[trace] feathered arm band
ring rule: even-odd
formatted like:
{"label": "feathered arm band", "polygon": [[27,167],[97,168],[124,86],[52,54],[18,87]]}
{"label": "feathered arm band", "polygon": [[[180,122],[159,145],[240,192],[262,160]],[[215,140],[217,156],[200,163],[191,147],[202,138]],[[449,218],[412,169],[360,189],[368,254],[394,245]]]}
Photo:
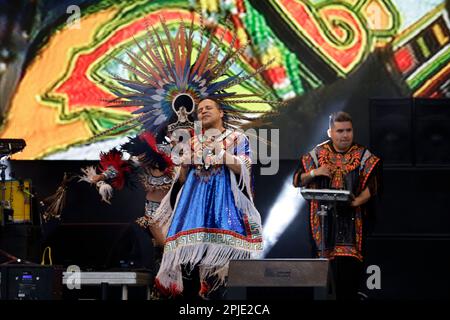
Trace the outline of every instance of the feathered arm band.
{"label": "feathered arm band", "polygon": [[99,169],[101,170],[101,174],[105,176],[105,180],[109,181],[112,187],[119,190],[122,189],[125,184],[128,174],[132,172],[132,167],[130,163],[122,159],[123,153],[114,148],[107,153],[100,153],[100,162]]}
{"label": "feathered arm band", "polygon": [[122,189],[125,184],[128,175],[132,170],[132,164],[122,159],[123,153],[115,149],[113,149],[107,153],[100,153],[100,161],[99,168],[101,172],[100,175],[104,177],[99,179],[96,169],[92,166],[82,169],[83,175],[81,176],[79,181],[84,181],[91,184],[95,184],[103,201],[109,204],[113,194],[113,189]]}

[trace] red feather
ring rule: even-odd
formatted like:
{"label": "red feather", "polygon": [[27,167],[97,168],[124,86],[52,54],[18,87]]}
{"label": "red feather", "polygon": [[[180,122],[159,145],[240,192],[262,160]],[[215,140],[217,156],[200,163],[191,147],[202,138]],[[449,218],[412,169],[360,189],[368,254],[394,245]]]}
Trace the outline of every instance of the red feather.
{"label": "red feather", "polygon": [[151,149],[162,157],[167,165],[167,167],[164,173],[168,173],[172,171],[174,165],[171,158],[166,154],[165,153],[160,151],[157,147],[156,139],[155,138],[150,132],[146,131],[140,135],[140,139],[145,141],[150,147]]}
{"label": "red feather", "polygon": [[100,171],[105,172],[111,165],[118,173],[111,183],[111,186],[116,189],[122,189],[125,183],[126,177],[126,173],[132,172],[132,168],[130,164],[122,159],[122,153],[116,149],[113,149],[107,153],[101,152],[100,155]]}
{"label": "red feather", "polygon": [[155,282],[155,286],[161,295],[165,297],[180,297],[178,296],[182,295],[182,290],[179,288],[178,288],[176,284],[171,284],[169,288],[164,287],[156,277]]}
{"label": "red feather", "polygon": [[157,148],[156,140],[155,138],[150,132],[146,131],[140,135],[140,139],[145,141],[154,151],[159,153],[158,149]]}

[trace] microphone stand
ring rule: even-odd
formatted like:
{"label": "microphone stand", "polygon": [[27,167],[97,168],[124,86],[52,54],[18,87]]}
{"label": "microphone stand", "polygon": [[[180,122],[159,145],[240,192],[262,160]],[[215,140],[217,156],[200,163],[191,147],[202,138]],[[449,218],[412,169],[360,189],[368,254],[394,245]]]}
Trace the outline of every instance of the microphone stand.
{"label": "microphone stand", "polygon": [[321,236],[321,257],[323,258],[325,257],[324,253],[325,241],[324,236],[325,236],[324,232],[325,218],[328,214],[328,205],[323,205],[323,203],[320,207],[320,211],[319,209],[317,213],[319,215],[321,223],[321,232],[320,230]]}

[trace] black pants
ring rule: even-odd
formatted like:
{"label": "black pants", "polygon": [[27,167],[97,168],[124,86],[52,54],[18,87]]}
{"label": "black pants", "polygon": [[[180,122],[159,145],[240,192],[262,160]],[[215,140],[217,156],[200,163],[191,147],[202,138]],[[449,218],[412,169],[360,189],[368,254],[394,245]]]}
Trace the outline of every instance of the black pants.
{"label": "black pants", "polygon": [[126,226],[118,237],[110,252],[108,262],[108,267],[113,268],[146,269],[156,274],[157,268],[155,261],[158,257],[160,249],[153,246],[152,237],[149,231],[141,227],[134,222],[132,222],[127,226]]}
{"label": "black pants", "polygon": [[355,258],[351,257],[338,256],[331,260],[330,265],[332,273],[334,279],[336,299],[339,300],[358,300],[358,295],[359,287],[363,269],[363,265],[360,261]]}

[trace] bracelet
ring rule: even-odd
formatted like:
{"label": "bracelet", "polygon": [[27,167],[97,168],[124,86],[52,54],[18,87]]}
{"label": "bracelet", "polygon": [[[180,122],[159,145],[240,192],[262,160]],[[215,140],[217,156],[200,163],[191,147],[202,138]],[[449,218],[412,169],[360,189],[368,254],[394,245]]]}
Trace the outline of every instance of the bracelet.
{"label": "bracelet", "polygon": [[310,171],[310,175],[313,179],[315,177],[314,170],[314,169]]}
{"label": "bracelet", "polygon": [[107,180],[111,180],[117,177],[118,173],[118,172],[113,166],[109,166],[102,174]]}

